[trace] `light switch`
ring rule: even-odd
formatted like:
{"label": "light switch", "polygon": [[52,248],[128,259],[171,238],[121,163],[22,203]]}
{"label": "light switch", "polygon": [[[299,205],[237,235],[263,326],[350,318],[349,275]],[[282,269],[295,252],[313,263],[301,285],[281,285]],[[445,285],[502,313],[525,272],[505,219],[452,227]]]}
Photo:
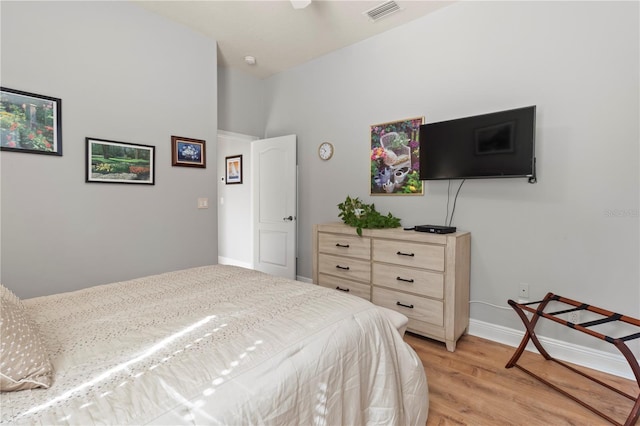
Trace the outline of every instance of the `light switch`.
{"label": "light switch", "polygon": [[207,209],[208,207],[208,198],[198,198],[198,209]]}

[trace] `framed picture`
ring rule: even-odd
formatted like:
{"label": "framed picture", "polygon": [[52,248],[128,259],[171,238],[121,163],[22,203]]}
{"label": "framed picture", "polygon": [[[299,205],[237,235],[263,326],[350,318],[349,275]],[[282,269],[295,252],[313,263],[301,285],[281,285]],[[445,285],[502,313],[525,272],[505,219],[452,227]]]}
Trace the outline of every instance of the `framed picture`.
{"label": "framed picture", "polygon": [[171,136],[172,152],[172,166],[198,167],[202,168],[206,168],[206,163],[205,140],[200,140],[175,136]]}
{"label": "framed picture", "polygon": [[419,143],[419,126],[424,123],[424,117],[419,117],[373,125],[370,129],[370,195],[423,195],[423,183],[419,179],[419,166],[420,162]]}
{"label": "framed picture", "polygon": [[86,182],[136,184],[146,184],[155,185],[155,146],[126,143],[86,137]]}
{"label": "framed picture", "polygon": [[226,179],[225,177],[226,184],[242,184],[242,173],[243,175],[242,166],[242,155],[237,155],[235,156],[230,156],[226,157]]}
{"label": "framed picture", "polygon": [[0,150],[9,151],[62,156],[61,99],[31,93],[0,87]]}

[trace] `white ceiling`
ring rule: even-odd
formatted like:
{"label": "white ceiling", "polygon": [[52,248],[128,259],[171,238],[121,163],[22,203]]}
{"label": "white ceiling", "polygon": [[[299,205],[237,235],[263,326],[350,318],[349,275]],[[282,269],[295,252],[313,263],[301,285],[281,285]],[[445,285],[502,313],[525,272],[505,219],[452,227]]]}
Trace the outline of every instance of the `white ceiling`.
{"label": "white ceiling", "polygon": [[[214,0],[202,1],[179,0],[173,1],[159,1],[131,0],[144,8],[178,22],[216,40],[218,44],[218,62],[220,66],[239,69],[262,79],[346,46],[350,45],[418,18],[452,3],[452,1],[411,0],[407,1],[395,0],[402,10],[373,22],[363,13],[385,1],[368,1],[314,0],[305,9],[294,9],[290,0],[269,0],[247,1],[243,0],[221,1]],[[246,55],[255,56],[257,64],[250,67],[243,61]]]}

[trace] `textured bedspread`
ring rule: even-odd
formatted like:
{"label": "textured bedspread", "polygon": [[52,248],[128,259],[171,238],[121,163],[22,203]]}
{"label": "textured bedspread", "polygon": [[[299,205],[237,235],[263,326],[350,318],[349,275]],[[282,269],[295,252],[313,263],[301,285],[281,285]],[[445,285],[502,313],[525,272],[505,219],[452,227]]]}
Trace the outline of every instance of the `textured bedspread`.
{"label": "textured bedspread", "polygon": [[294,425],[385,424],[425,424],[428,408],[426,376],[419,358],[374,306],[361,299],[313,285],[295,282],[237,267],[217,265],[174,272],[62,294],[24,300],[25,305],[39,327],[55,369],[53,387],[0,394],[1,421],[8,423],[64,424],[261,424]]}

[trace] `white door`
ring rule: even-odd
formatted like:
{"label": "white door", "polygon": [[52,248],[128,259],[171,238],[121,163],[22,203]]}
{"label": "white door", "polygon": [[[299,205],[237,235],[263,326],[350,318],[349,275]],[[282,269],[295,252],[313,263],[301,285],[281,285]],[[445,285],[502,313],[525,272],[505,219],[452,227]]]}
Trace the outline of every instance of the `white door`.
{"label": "white door", "polygon": [[254,268],[267,273],[292,279],[296,278],[297,185],[296,135],[290,135],[251,142],[254,226]]}

